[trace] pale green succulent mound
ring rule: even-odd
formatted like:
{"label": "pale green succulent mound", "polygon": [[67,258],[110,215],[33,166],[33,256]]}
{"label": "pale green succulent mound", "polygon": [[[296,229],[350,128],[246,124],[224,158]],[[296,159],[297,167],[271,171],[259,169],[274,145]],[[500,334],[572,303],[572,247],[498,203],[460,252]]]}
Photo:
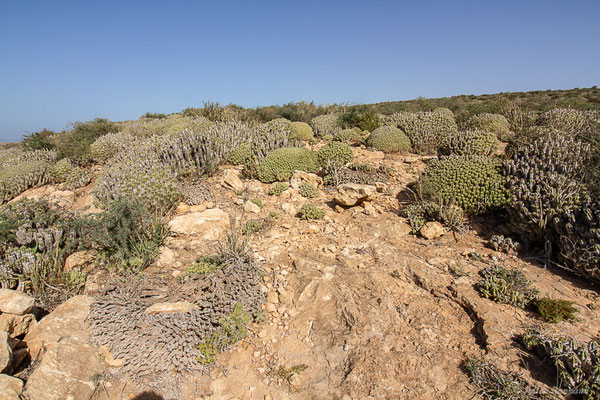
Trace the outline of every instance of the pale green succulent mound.
{"label": "pale green succulent mound", "polygon": [[230,164],[237,165],[244,165],[250,163],[252,160],[252,148],[248,145],[242,145],[235,148],[230,152],[227,160]]}
{"label": "pale green succulent mound", "polygon": [[482,278],[475,286],[481,296],[499,303],[509,304],[521,308],[525,308],[532,302],[536,300],[539,292],[532,286],[532,282],[526,279],[525,275],[520,270],[510,270],[500,266],[496,265],[486,268],[481,272]]}
{"label": "pale green succulent mound", "polygon": [[491,156],[498,148],[499,142],[495,133],[476,130],[471,130],[469,131],[462,131],[448,138],[443,146],[439,150],[440,154],[445,155],[461,155],[465,156],[470,155],[478,155]]}
{"label": "pale green succulent mound", "polygon": [[320,192],[317,187],[315,187],[312,183],[308,182],[306,182],[300,186],[298,191],[301,196],[308,198],[316,198],[320,196]]}
{"label": "pale green succulent mound", "polygon": [[420,154],[433,155],[437,154],[439,146],[443,143],[450,137],[456,134],[458,130],[454,115],[450,110],[443,108],[438,108],[433,111],[417,113],[416,114],[406,113],[400,113],[394,114],[387,119],[388,122],[401,129],[407,135],[411,142],[413,151]]}
{"label": "pale green succulent mound", "polygon": [[74,167],[68,158],[65,158],[60,160],[55,164],[50,167],[48,172],[49,176],[49,181],[53,183],[63,183],[67,178],[73,169]]}
{"label": "pale green succulent mound", "polygon": [[0,205],[10,200],[26,190],[31,188],[35,188],[46,184],[49,180],[49,176],[48,171],[51,165],[48,161],[39,160],[39,161],[31,160],[33,161],[21,161],[16,164],[10,165],[4,168],[0,169]]}
{"label": "pale green succulent mound", "polygon": [[311,124],[315,135],[318,136],[333,135],[341,129],[339,124],[339,120],[340,114],[336,113],[331,113],[318,116],[312,119]]}
{"label": "pale green succulent mound", "polygon": [[259,180],[265,183],[269,183],[277,181],[286,181],[290,179],[296,169],[307,172],[315,173],[319,171],[319,165],[315,153],[305,148],[289,147],[277,149],[271,152],[264,158],[260,161],[257,168],[257,172]]}
{"label": "pale green succulent mound", "polygon": [[354,128],[344,129],[335,133],[333,136],[333,140],[335,141],[342,142],[346,142],[358,140],[360,137],[362,132],[360,128]]}
{"label": "pale green succulent mound", "polygon": [[93,161],[102,164],[104,164],[118,153],[123,150],[135,147],[137,138],[126,132],[120,132],[118,133],[109,133],[100,137],[90,145],[90,155]]}
{"label": "pale green succulent mound", "polygon": [[332,168],[341,167],[351,162],[354,157],[351,147],[345,143],[333,141],[327,144],[319,149],[316,154],[317,159],[321,167],[326,168]]}
{"label": "pale green succulent mound", "polygon": [[500,172],[499,162],[494,158],[483,156],[452,156],[441,159],[431,160],[417,183],[417,189],[428,199],[438,199],[447,204],[454,204],[460,207],[468,213],[474,213],[481,212],[504,205],[508,199],[508,194],[504,186],[504,180]]}
{"label": "pale green succulent mound", "polygon": [[401,130],[392,126],[383,126],[374,130],[368,138],[367,141],[367,146],[377,150],[389,153],[395,152],[402,153],[409,152],[411,149],[411,142],[405,133]]}
{"label": "pale green succulent mound", "polygon": [[87,169],[79,167],[75,167],[70,171],[65,180],[65,188],[69,190],[74,190],[85,186],[89,184],[92,179],[92,175]]}
{"label": "pale green succulent mound", "polygon": [[306,141],[310,141],[314,137],[312,128],[307,123],[303,122],[290,122],[291,129],[291,133],[289,137],[292,140]]}
{"label": "pale green succulent mound", "polygon": [[511,137],[510,125],[506,118],[502,115],[489,113],[481,113],[483,114],[472,115],[467,121],[467,125],[470,129],[484,131],[493,133],[502,141],[508,141]]}
{"label": "pale green succulent mound", "polygon": [[307,220],[311,220],[320,219],[325,216],[325,211],[320,209],[316,206],[312,204],[305,204],[299,210],[297,215],[300,219]]}
{"label": "pale green succulent mound", "polygon": [[279,196],[285,191],[289,189],[289,185],[286,183],[281,182],[277,182],[271,187],[269,191],[269,195],[275,196]]}

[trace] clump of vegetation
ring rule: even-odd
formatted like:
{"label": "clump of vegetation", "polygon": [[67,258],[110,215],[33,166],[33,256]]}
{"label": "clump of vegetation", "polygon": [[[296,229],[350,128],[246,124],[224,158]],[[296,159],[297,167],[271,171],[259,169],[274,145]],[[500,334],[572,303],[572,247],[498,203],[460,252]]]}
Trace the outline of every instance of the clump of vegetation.
{"label": "clump of vegetation", "polygon": [[312,204],[305,204],[299,210],[297,215],[300,219],[307,220],[311,220],[320,219],[325,216],[325,211],[320,209],[316,206]]}
{"label": "clump of vegetation", "polygon": [[246,235],[250,235],[258,232],[262,230],[263,228],[263,224],[261,220],[259,219],[254,219],[247,221],[242,230],[242,234]]}
{"label": "clump of vegetation", "polygon": [[433,111],[414,114],[404,113],[396,114],[392,116],[394,125],[402,130],[410,140],[413,151],[420,154],[433,155],[437,154],[438,149],[440,145],[446,142],[448,138],[457,134],[458,129],[453,112],[447,109],[439,108]]}
{"label": "clump of vegetation", "polygon": [[56,133],[50,130],[44,129],[38,132],[32,133],[25,135],[22,141],[23,147],[27,150],[51,150],[55,148],[54,140]]}
{"label": "clump of vegetation", "polygon": [[310,125],[304,122],[290,122],[291,132],[289,136],[290,140],[306,141],[310,141],[314,137],[312,129]]}
{"label": "clump of vegetation", "polygon": [[79,167],[73,167],[69,173],[66,177],[65,182],[65,188],[69,190],[74,190],[83,187],[87,185],[91,182],[92,178],[92,174],[87,169]]}
{"label": "clump of vegetation", "polygon": [[271,152],[263,159],[259,163],[257,169],[258,179],[265,183],[270,183],[276,181],[286,181],[290,179],[295,170],[300,170],[313,173],[318,172],[319,166],[316,156],[313,152],[304,148],[288,147],[277,149]]}
{"label": "clump of vegetation", "polygon": [[131,198],[119,198],[113,202],[108,210],[94,217],[88,236],[90,247],[98,251],[101,257],[102,264],[125,274],[134,274],[142,270],[154,261],[158,255],[158,249],[163,243],[169,233],[168,227],[161,221],[150,214],[142,204]]}
{"label": "clump of vegetation", "polygon": [[452,156],[441,159],[436,159],[429,162],[426,169],[416,184],[417,193],[424,199],[436,199],[448,204],[456,204],[468,213],[474,213],[483,212],[504,205],[508,199],[508,194],[504,186],[504,180],[500,172],[500,164],[496,159],[483,156]]}
{"label": "clump of vegetation", "polygon": [[320,115],[312,119],[310,123],[313,129],[315,135],[322,137],[326,135],[332,135],[341,129],[339,122],[339,113],[331,113],[329,114]]}
{"label": "clump of vegetation", "polygon": [[374,112],[369,110],[363,111],[359,110],[356,108],[351,108],[339,116],[338,124],[339,124],[341,128],[359,128],[360,130],[373,131],[381,126],[381,122],[378,115]]}
{"label": "clump of vegetation", "polygon": [[418,233],[425,223],[431,221],[437,221],[443,224],[449,229],[455,232],[462,234],[467,233],[469,224],[462,209],[456,205],[450,204],[445,204],[439,201],[421,201],[407,206],[402,212],[404,216],[408,219],[409,224],[412,228],[413,233]]}
{"label": "clump of vegetation", "polygon": [[56,183],[64,183],[74,167],[73,166],[69,159],[65,158],[60,160],[50,167],[48,171],[49,178],[49,182]]}
{"label": "clump of vegetation", "polygon": [[600,379],[600,345],[596,340],[592,340],[587,343],[581,343],[571,337],[546,333],[536,328],[528,330],[520,339],[524,346],[530,351],[534,351],[555,368],[557,375],[557,387],[576,391],[582,394],[584,399],[597,399],[600,395],[600,387],[598,383]]}
{"label": "clump of vegetation", "polygon": [[110,159],[114,157],[119,152],[129,148],[136,147],[137,139],[132,135],[126,132],[120,132],[116,133],[108,133],[95,140],[90,146],[89,153],[92,160],[97,163],[104,164]]}
{"label": "clump of vegetation", "polygon": [[71,130],[58,135],[56,139],[56,149],[59,158],[68,158],[77,164],[82,163],[87,163],[91,160],[89,152],[91,144],[100,137],[111,132],[118,132],[118,125],[104,118],[96,118],[95,120],[87,122],[78,122],[74,123]]}
{"label": "clump of vegetation", "polygon": [[304,182],[299,188],[299,194],[304,197],[309,198],[316,198],[320,196],[320,192],[319,189],[309,182]]}
{"label": "clump of vegetation", "polygon": [[517,374],[513,372],[505,372],[500,370],[493,364],[486,361],[482,358],[469,358],[463,364],[463,368],[469,377],[471,383],[477,388],[476,393],[480,398],[488,400],[497,400],[501,399],[512,400],[524,400],[551,399],[545,395],[540,390],[534,387]]}
{"label": "clump of vegetation", "polygon": [[354,157],[352,149],[345,143],[333,141],[318,149],[316,156],[320,166],[327,169],[336,168],[340,168],[352,161]]}
{"label": "clump of vegetation", "polygon": [[498,139],[504,142],[508,141],[512,137],[512,133],[510,131],[510,125],[507,119],[502,114],[482,113],[470,117],[466,122],[468,127],[473,130],[478,130],[495,134]]}
{"label": "clump of vegetation", "polygon": [[233,165],[244,165],[248,164],[252,162],[252,148],[248,145],[241,145],[231,150],[227,159],[228,162]]}
{"label": "clump of vegetation", "polygon": [[276,376],[282,379],[287,383],[291,385],[291,378],[295,375],[299,374],[309,368],[306,364],[298,364],[288,368],[284,366],[280,366],[275,372],[275,376]]}
{"label": "clump of vegetation", "polygon": [[500,251],[505,253],[509,253],[516,252],[520,246],[519,242],[515,241],[510,238],[505,237],[502,235],[493,235],[490,240],[489,246],[496,251]]}
{"label": "clump of vegetation", "polygon": [[156,113],[146,112],[143,116],[142,114],[142,118],[155,119],[163,119],[167,118],[167,115],[163,113]]}
{"label": "clump of vegetation", "polygon": [[279,196],[285,191],[289,189],[289,184],[282,182],[278,182],[274,184],[273,184],[270,189],[269,191],[269,195],[274,196]]}
{"label": "clump of vegetation", "polygon": [[456,134],[449,137],[439,150],[440,155],[459,155],[463,156],[474,155],[478,155],[491,156],[498,148],[498,140],[495,134],[491,132],[476,130],[470,131],[461,131]]}
{"label": "clump of vegetation", "polygon": [[263,206],[263,205],[262,201],[258,198],[253,198],[249,200],[251,201],[250,202],[254,203],[255,204],[260,208],[264,207]]}
{"label": "clump of vegetation", "polygon": [[393,126],[382,126],[382,127],[375,129],[367,139],[366,145],[374,149],[390,153],[393,152],[405,153],[411,151],[411,143],[409,139],[403,131]]}
{"label": "clump of vegetation", "polygon": [[527,307],[531,302],[536,300],[538,295],[538,291],[532,287],[531,281],[527,280],[522,272],[518,270],[509,270],[500,266],[496,265],[484,269],[481,273],[483,279],[478,282],[475,287],[482,296],[499,303],[508,304],[521,308]]}
{"label": "clump of vegetation", "polygon": [[570,301],[559,299],[554,299],[545,297],[537,301],[535,305],[538,312],[546,322],[556,323],[564,320],[569,321],[575,320],[578,310],[574,306],[573,308],[574,303]]}
{"label": "clump of vegetation", "polygon": [[21,193],[28,189],[38,187],[48,183],[50,178],[49,173],[52,163],[46,160],[29,160],[24,157],[18,157],[14,162],[9,165],[5,165],[4,168],[0,168],[0,204],[4,204]]}
{"label": "clump of vegetation", "polygon": [[204,256],[197,259],[187,270],[187,276],[194,275],[207,275],[219,268],[220,264],[216,257]]}
{"label": "clump of vegetation", "polygon": [[348,129],[344,129],[337,132],[333,135],[333,141],[344,142],[351,142],[359,140],[360,137],[362,132],[360,128],[346,128]]}
{"label": "clump of vegetation", "polygon": [[216,361],[218,353],[223,351],[246,337],[248,326],[252,319],[251,315],[243,309],[242,304],[238,303],[234,308],[231,314],[219,320],[219,328],[207,339],[199,346],[201,355],[198,361],[204,365],[212,364]]}

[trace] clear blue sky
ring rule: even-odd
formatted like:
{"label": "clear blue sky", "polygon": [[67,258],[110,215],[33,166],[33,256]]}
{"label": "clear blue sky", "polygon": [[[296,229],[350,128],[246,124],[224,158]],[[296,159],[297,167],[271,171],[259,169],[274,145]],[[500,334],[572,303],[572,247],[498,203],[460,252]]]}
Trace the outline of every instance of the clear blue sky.
{"label": "clear blue sky", "polygon": [[277,104],[303,100],[325,103],[342,102],[361,103],[507,91],[562,89],[598,85],[600,76],[600,0],[487,1],[309,1],[186,1],[182,0],[106,1],[60,1],[6,0],[1,3],[0,22],[0,140],[17,140],[25,133],[46,128],[60,130],[70,121],[107,117],[114,120],[135,119],[147,111],[170,113],[202,104],[203,99],[249,106]]}

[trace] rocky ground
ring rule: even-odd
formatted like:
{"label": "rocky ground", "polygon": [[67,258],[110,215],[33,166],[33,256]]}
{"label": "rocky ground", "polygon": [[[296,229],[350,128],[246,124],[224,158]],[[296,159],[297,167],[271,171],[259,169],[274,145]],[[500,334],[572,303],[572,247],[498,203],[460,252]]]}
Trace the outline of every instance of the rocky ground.
{"label": "rocky ground", "polygon": [[[600,324],[597,288],[561,270],[548,269],[525,254],[509,255],[491,250],[486,245],[495,228],[492,221],[477,221],[462,238],[433,227],[428,239],[413,235],[405,219],[399,215],[399,196],[424,168],[424,160],[416,156],[387,155],[355,148],[355,161],[390,166],[393,175],[386,184],[336,194],[336,189],[320,186],[322,193],[318,199],[306,200],[293,188],[279,196],[268,196],[269,186],[253,180],[240,182],[236,168],[225,168],[208,180],[213,200],[197,206],[180,205],[170,224],[172,232],[161,252],[159,259],[143,273],[157,285],[172,286],[197,257],[214,253],[216,240],[222,239],[233,221],[264,217],[275,211],[280,216],[251,238],[250,244],[263,269],[263,287],[267,300],[264,305],[265,321],[253,325],[249,336],[232,349],[221,354],[215,367],[201,373],[166,377],[153,383],[132,380],[120,371],[121,360],[115,360],[106,349],[93,346],[89,340],[90,329],[86,320],[94,295],[114,280],[107,271],[94,270],[85,254],[74,254],[67,262],[68,268],[80,268],[89,272],[84,295],[72,298],[36,322],[27,298],[5,301],[0,292],[0,329],[9,332],[0,338],[0,387],[6,388],[0,399],[15,399],[20,395],[30,399],[349,399],[470,399],[475,393],[460,365],[467,357],[485,355],[503,369],[521,372],[525,378],[548,389],[555,378],[515,342],[515,336],[541,320],[534,313],[481,298],[474,288],[480,270],[495,264],[521,269],[544,295],[574,301],[579,312],[577,322],[559,322],[554,329],[588,340],[597,335]],[[96,212],[89,191],[92,185],[77,192],[68,192],[49,186],[23,193],[25,197],[45,197],[77,212]],[[327,211],[324,219],[304,222],[294,215],[308,201]],[[27,369],[10,378],[16,360],[30,355],[34,361]],[[343,195],[359,204],[343,207],[332,200]],[[296,180],[320,181],[315,175],[297,174]],[[264,205],[260,208],[246,200],[258,197]],[[15,301],[23,303],[12,309],[8,305]]]}

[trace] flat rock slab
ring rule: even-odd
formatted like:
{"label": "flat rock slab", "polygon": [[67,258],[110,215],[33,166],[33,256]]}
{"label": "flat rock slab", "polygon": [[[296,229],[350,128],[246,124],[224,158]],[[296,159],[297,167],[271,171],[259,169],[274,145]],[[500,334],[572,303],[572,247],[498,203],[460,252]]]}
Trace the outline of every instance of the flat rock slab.
{"label": "flat rock slab", "polygon": [[170,221],[169,225],[171,232],[177,235],[190,235],[199,236],[205,240],[218,240],[229,228],[230,221],[228,214],[224,211],[217,208],[206,210],[202,212],[195,212],[188,214],[179,216]]}
{"label": "flat rock slab", "polygon": [[3,331],[0,331],[0,373],[10,372],[13,355],[12,349],[10,343],[10,338],[7,332]]}
{"label": "flat rock slab", "polygon": [[26,398],[35,399],[62,400],[70,398],[80,400],[90,399],[94,392],[96,384],[95,379],[103,373],[104,365],[100,360],[96,348],[73,337],[67,337],[49,346],[46,353],[39,364],[29,378],[25,386],[23,394]]}
{"label": "flat rock slab", "polygon": [[366,200],[369,200],[374,193],[376,193],[376,186],[352,183],[347,183],[338,186],[337,191],[335,195],[334,200],[337,204],[344,206],[354,206],[359,204]]}
{"label": "flat rock slab", "polygon": [[16,314],[21,315],[28,313],[32,308],[34,306],[35,300],[34,298],[19,291],[7,289],[0,289],[0,311],[4,313]]}
{"label": "flat rock slab", "polygon": [[156,314],[165,313],[180,312],[185,313],[189,312],[194,309],[200,309],[200,307],[192,303],[185,301],[180,302],[166,302],[153,304],[144,311],[148,314]]}

